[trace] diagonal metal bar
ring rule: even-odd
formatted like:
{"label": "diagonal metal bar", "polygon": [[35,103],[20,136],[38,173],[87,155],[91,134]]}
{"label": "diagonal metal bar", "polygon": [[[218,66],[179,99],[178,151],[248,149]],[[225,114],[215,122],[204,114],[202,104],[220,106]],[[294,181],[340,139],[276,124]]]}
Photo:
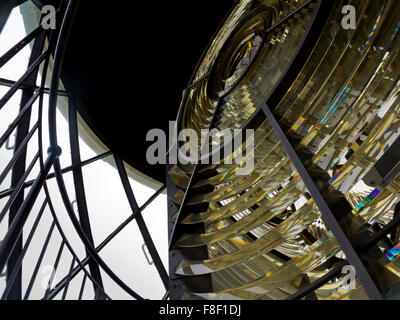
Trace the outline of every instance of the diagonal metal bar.
{"label": "diagonal metal bar", "polygon": [[75,264],[75,260],[73,257],[69,271],[67,282],[65,288],[64,286],[63,294],[61,300],[65,300],[66,298],[67,293],[69,288],[69,285],[71,281],[72,270],[73,270]]}
{"label": "diagonal metal bar", "polygon": [[[112,155],[112,151],[108,151],[108,152],[101,154],[89,159],[82,162],[76,165],[72,165],[68,167],[61,170],[62,175],[63,174],[71,172],[78,166],[83,167]],[[0,192],[0,199],[12,195],[12,193],[16,190],[11,188]],[[26,188],[31,187],[35,180],[31,180],[25,183],[21,186],[25,189]],[[55,178],[55,174],[54,173],[50,173],[46,178],[46,182],[47,180]]]}
{"label": "diagonal metal bar", "polygon": [[[99,252],[105,247],[131,222],[135,219],[139,211],[137,210],[129,217],[116,229],[98,246],[96,247],[96,251]],[[49,295],[52,298],[56,296],[65,286],[68,280],[68,276],[66,276],[57,284]],[[166,186],[164,185],[154,194],[149,198],[144,205],[140,207],[140,211],[144,211],[147,206],[152,203],[155,198],[156,198],[165,190]],[[81,271],[79,267],[75,267],[71,274],[72,279]],[[91,259],[88,255],[86,258],[81,261],[82,265],[85,266],[88,264]]]}
{"label": "diagonal metal bar", "polygon": [[[282,92],[286,92],[287,88],[283,84],[284,90],[281,85],[287,79],[286,83],[292,83],[291,78],[298,75],[298,74],[315,45],[317,39],[318,39],[322,29],[329,17],[333,2],[318,0],[316,9],[309,27],[307,29],[302,42],[295,54],[293,59],[283,73],[282,78],[278,81],[271,94],[264,98],[267,102],[271,97],[274,99],[278,99]],[[187,198],[197,170],[197,165],[192,174],[181,205],[178,211],[177,220],[173,227],[170,243],[170,251],[175,238],[176,232],[176,228],[179,222],[183,207],[185,204]],[[261,104],[257,110],[244,124],[241,129],[243,130],[250,127],[252,123],[261,112]],[[181,109],[178,115],[178,120],[179,122],[182,115]],[[309,5],[312,1],[308,1],[304,3],[305,6]],[[188,90],[185,91],[184,99],[186,100]],[[277,23],[284,23],[285,19]],[[301,10],[304,6],[297,9]],[[294,15],[296,12],[292,12]],[[277,26],[272,26],[273,28]]]}
{"label": "diagonal metal bar", "polygon": [[381,300],[384,298],[371,278],[367,270],[347,236],[336,219],[335,216],[326,202],[321,193],[303,164],[294,148],[270,109],[266,104],[263,104],[262,109],[265,115],[269,121],[276,135],[279,139],[302,179],[304,183],[320,211],[327,226],[330,228],[345,254],[348,260],[356,269],[358,277],[370,299]]}
{"label": "diagonal metal bar", "polygon": [[[305,288],[311,285],[310,279],[308,275],[306,273],[303,277],[303,279],[300,285],[300,289]],[[305,297],[305,300],[318,300],[318,298],[314,291],[311,291],[310,293],[309,291]]]}
{"label": "diagonal metal bar", "polygon": [[64,251],[65,244],[64,240],[62,240],[56,258],[55,262],[54,262],[52,271],[50,277],[48,281],[47,288],[44,296],[44,300],[47,300],[48,294],[52,285],[56,273],[58,268],[61,257]]}
{"label": "diagonal metal bar", "polygon": [[83,276],[83,278],[79,294],[78,299],[79,301],[83,299],[82,298],[84,292],[87,276],[85,273]]}
{"label": "diagonal metal bar", "polygon": [[21,192],[23,183],[30,173],[38,160],[40,156],[40,152],[37,152],[33,159],[21,178],[17,185],[12,189],[13,191],[10,197],[5,205],[2,209],[0,213],[0,224],[6,215],[8,213],[7,212],[17,199]]}
{"label": "diagonal metal bar", "polygon": [[[0,86],[3,86],[11,88],[14,84],[15,86],[15,81],[2,78],[0,78]],[[20,85],[19,89],[32,89],[36,91],[40,90],[40,87],[35,85],[30,85],[25,82],[24,82]],[[69,95],[67,91],[63,90],[58,90],[57,92],[59,96],[68,97]],[[45,94],[49,94],[50,90],[49,88],[43,88],[42,91]]]}
{"label": "diagonal metal bar", "polygon": [[13,8],[16,7],[26,1],[27,0],[8,0],[6,1],[2,0],[0,3],[0,33],[1,33],[7,21],[9,16],[11,13]]}
{"label": "diagonal metal bar", "polygon": [[[37,122],[33,127],[31,131],[24,137],[23,141],[22,141],[16,145],[17,149],[14,154],[12,158],[6,166],[5,168],[0,175],[0,184],[2,183],[8,174],[10,170],[14,168],[14,167],[18,167],[18,162],[22,163],[21,162],[21,159],[24,163],[25,161],[25,156],[27,145],[32,137],[35,133],[37,130],[39,126],[39,122]],[[24,172],[25,168],[25,164],[22,169]]]}
{"label": "diagonal metal bar", "polygon": [[333,279],[341,274],[342,272],[343,267],[347,264],[347,262],[343,262],[335,267],[324,276],[318,279],[305,288],[297,292],[293,295],[287,298],[286,300],[298,300],[304,298],[304,297],[318,289]]}
{"label": "diagonal metal bar", "polygon": [[74,228],[85,247],[89,252],[90,256],[94,259],[109,276],[118,285],[129,294],[136,299],[142,300],[143,298],[133,290],[115,274],[99,255],[91,244],[85,233],[82,228],[76,216],[71,204],[65,184],[63,179],[60,173],[61,169],[59,160],[55,159],[54,167],[56,174],[56,178],[59,189],[63,202]]}
{"label": "diagonal metal bar", "polygon": [[[301,299],[309,293],[316,290],[321,287],[329,281],[336,277],[340,275],[344,266],[349,262],[345,261],[340,264],[330,271],[328,274],[312,283],[307,287],[301,290],[286,300],[294,300]],[[400,224],[400,219],[393,219],[393,221],[384,227],[384,229],[379,230],[373,237],[361,246],[359,251],[364,252],[371,248],[374,245],[381,241],[382,237],[386,236],[392,230]]]}
{"label": "diagonal metal bar", "polygon": [[51,225],[48,233],[46,237],[45,241],[43,245],[38,259],[36,263],[35,268],[32,275],[30,280],[26,291],[24,296],[24,300],[28,299],[32,290],[34,284],[42,262],[51,238],[54,231],[55,226],[55,222],[53,221]]}
{"label": "diagonal metal bar", "polygon": [[[44,184],[44,189],[48,202],[51,214],[53,218],[54,223],[58,230],[65,244],[73,257],[78,264],[79,268],[83,271],[86,277],[90,279],[93,283],[95,283],[104,296],[109,300],[111,300],[111,299],[103,289],[99,286],[98,286],[96,282],[80,261],[79,258],[73,249],[66,236],[59,222],[53,205],[50,196],[48,188],[46,184]],[[51,298],[49,293],[47,297],[50,301]]]}
{"label": "diagonal metal bar", "polygon": [[33,40],[41,33],[45,32],[45,30],[40,26],[35,29],[29,34],[27,35],[3,55],[0,58],[0,68],[2,67],[17,54],[27,45]]}
{"label": "diagonal metal bar", "polygon": [[[13,166],[11,178],[11,188],[18,188],[22,179],[26,178],[26,161],[28,144],[34,134],[40,125],[40,118],[29,132],[31,116],[31,107],[23,115],[18,124],[16,135],[16,140],[15,144],[16,150],[10,163]],[[44,48],[46,37],[46,32],[40,34],[34,41],[28,66],[28,70],[20,80],[15,83],[2,100],[5,103],[15,92],[19,85],[19,81],[33,85],[36,83],[39,73],[39,65],[43,60],[47,60],[49,51],[42,53]],[[22,253],[22,248],[23,244],[22,233],[23,227],[29,212],[26,210],[26,216],[21,220],[22,224],[14,243],[7,265],[7,273],[15,269],[18,262],[18,258]],[[9,217],[9,226],[11,227],[19,212],[20,207],[24,204],[24,192],[18,192],[15,198],[11,197],[12,204],[10,208]],[[19,270],[9,294],[9,299],[22,299],[22,271]],[[20,113],[26,105],[29,105],[34,97],[34,91],[30,89],[23,89],[20,106]],[[37,191],[39,192],[41,186],[37,185]],[[32,206],[36,200],[37,194],[32,202]],[[29,169],[32,170],[32,163]],[[12,231],[8,230],[8,234]]]}
{"label": "diagonal metal bar", "polygon": [[30,245],[37,228],[47,204],[47,198],[43,203],[35,220],[31,230],[27,238],[23,249],[22,250],[17,262],[14,267],[14,270],[11,271],[10,275],[7,280],[7,284],[5,289],[1,298],[1,300],[7,299],[14,282],[17,277],[26,253]]}
{"label": "diagonal metal bar", "polygon": [[[0,68],[2,67],[17,54],[27,45],[33,40],[41,34],[47,31],[43,27],[43,23],[39,23],[41,24],[35,29],[28,34],[21,40],[0,57]],[[0,5],[0,33],[4,23],[3,19],[3,15],[7,14],[7,10],[11,10],[11,8],[20,4],[27,0],[11,0],[13,1],[7,0],[9,1],[2,1]],[[54,12],[54,16],[58,14],[59,10]],[[15,3],[10,6],[9,4],[13,2]]]}
{"label": "diagonal metal bar", "polygon": [[146,245],[154,262],[156,268],[161,278],[166,289],[168,290],[169,284],[169,279],[168,274],[164,266],[156,248],[146,225],[144,220],[140,209],[138,205],[131,186],[126,171],[125,167],[121,159],[118,155],[114,155],[115,160],[122,184],[124,188],[129,203],[133,212],[137,212],[135,219],[137,223]]}
{"label": "diagonal metal bar", "polygon": [[2,147],[19,123],[26,113],[29,111],[33,104],[37,99],[40,95],[40,90],[38,90],[21,110],[19,114],[15,120],[10,124],[8,128],[2,136],[1,135],[0,142],[0,148]]}
{"label": "diagonal metal bar", "polygon": [[168,300],[169,296],[169,291],[167,291],[161,300],[164,300],[162,301],[167,300]]}
{"label": "diagonal metal bar", "polygon": [[51,151],[42,171],[40,172],[22,205],[18,207],[18,211],[14,216],[9,226],[8,231],[1,244],[0,249],[0,271],[3,270],[9,258],[15,243],[21,234],[26,221],[39,194],[41,190],[46,177],[58,153]]}
{"label": "diagonal metal bar", "polygon": [[[72,170],[75,188],[75,192],[80,222],[85,233],[92,246],[94,246],[94,242],[89,217],[84,185],[82,167],[80,166],[81,160],[79,142],[78,126],[76,105],[72,101],[72,99],[68,99],[69,103],[68,114],[69,118],[71,157],[72,165],[76,167]],[[92,260],[89,264],[89,269],[93,277],[103,290],[103,282],[98,264]],[[104,301],[105,298],[94,284],[95,297]]]}
{"label": "diagonal metal bar", "polygon": [[0,100],[0,111],[4,106],[17,91],[20,87],[34,71],[38,69],[39,66],[45,59],[49,54],[49,50],[47,50],[39,56],[30,66],[21,78],[14,83],[14,84],[6,93]]}

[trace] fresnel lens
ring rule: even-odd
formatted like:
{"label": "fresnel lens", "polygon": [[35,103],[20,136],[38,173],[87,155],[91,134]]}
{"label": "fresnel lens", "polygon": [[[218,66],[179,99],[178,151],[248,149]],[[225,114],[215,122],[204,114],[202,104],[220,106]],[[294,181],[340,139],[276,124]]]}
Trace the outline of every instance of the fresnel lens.
{"label": "fresnel lens", "polygon": [[[170,217],[172,226],[170,250],[172,280],[181,296],[171,291],[171,297],[190,299],[318,299],[322,300],[384,298],[393,298],[399,291],[400,264],[399,249],[400,135],[400,54],[400,1],[351,0],[343,1],[267,0],[261,1],[239,0],[209,45],[185,95],[179,115],[178,130],[192,129],[199,133],[204,129],[254,129],[254,149],[239,162],[225,161],[209,164],[170,165],[169,178],[173,185],[170,189]],[[246,161],[254,161],[254,170],[245,175],[236,174]],[[346,27],[346,21],[354,19],[355,28]],[[246,148],[244,140],[241,150]]]}

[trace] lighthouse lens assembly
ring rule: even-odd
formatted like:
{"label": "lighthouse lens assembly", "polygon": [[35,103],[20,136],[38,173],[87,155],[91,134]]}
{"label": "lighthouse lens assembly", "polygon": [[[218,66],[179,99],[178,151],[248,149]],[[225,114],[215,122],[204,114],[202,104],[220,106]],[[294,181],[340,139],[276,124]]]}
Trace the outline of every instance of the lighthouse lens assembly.
{"label": "lighthouse lens assembly", "polygon": [[[172,249],[184,252],[202,252],[202,258],[183,258],[175,265],[175,274],[185,285],[183,299],[294,299],[345,300],[396,296],[400,278],[399,225],[400,157],[396,151],[400,133],[400,50],[399,21],[400,3],[396,1],[331,1],[242,1],[238,2],[212,43],[195,76],[196,82],[187,92],[179,122],[179,129],[189,128],[199,132],[203,129],[254,129],[254,152],[246,156],[254,160],[254,170],[245,176],[236,174],[244,163],[222,161],[218,164],[192,166],[177,164],[169,177],[175,182],[184,179],[171,199],[180,207],[180,214],[172,215],[179,233],[173,238]],[[354,7],[356,28],[347,28],[343,20],[353,18],[343,14],[345,5]],[[207,289],[189,280],[211,278],[211,284]],[[306,289],[327,277],[326,281],[312,289]]]}

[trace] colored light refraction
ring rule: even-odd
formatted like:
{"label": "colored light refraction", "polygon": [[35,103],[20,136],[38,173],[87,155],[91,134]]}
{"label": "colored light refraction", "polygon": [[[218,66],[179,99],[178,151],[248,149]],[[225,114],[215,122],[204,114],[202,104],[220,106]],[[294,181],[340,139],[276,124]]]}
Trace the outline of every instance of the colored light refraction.
{"label": "colored light refraction", "polygon": [[324,241],[325,240],[321,239],[317,241],[310,246],[307,247],[301,252],[297,255],[297,258],[301,258],[306,256],[313,251],[323,243]]}
{"label": "colored light refraction", "polygon": [[326,124],[329,119],[341,104],[349,92],[351,88],[349,84],[343,91],[340,95],[340,96],[335,99],[334,102],[323,119],[322,119],[320,123],[324,125]]}
{"label": "colored light refraction", "polygon": [[392,261],[397,257],[400,256],[400,243],[396,246],[386,254],[387,258]]}
{"label": "colored light refraction", "polygon": [[328,297],[329,300],[337,300],[344,296],[346,294],[350,292],[351,290],[350,286],[344,286],[340,288]]}
{"label": "colored light refraction", "polygon": [[293,131],[297,131],[300,126],[304,123],[305,119],[306,118],[302,117],[295,123],[291,129]]}
{"label": "colored light refraction", "polygon": [[394,33],[391,38],[392,42],[394,40],[400,29],[400,21],[395,29]]}
{"label": "colored light refraction", "polygon": [[361,56],[365,53],[370,44],[371,40],[374,35],[381,20],[381,15],[379,15],[373,27],[371,32],[368,37],[368,39],[363,45],[361,50],[360,55]]}
{"label": "colored light refraction", "polygon": [[363,208],[369,204],[380,194],[380,190],[378,189],[374,189],[357,207],[353,210],[352,211],[353,215],[357,215],[361,210]]}

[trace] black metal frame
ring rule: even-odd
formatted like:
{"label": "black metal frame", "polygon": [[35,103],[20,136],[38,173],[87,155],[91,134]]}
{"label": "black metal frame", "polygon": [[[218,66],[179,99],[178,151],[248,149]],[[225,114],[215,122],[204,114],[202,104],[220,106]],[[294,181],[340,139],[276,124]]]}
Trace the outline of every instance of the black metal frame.
{"label": "black metal frame", "polygon": [[[0,100],[0,111],[17,91],[22,90],[22,96],[20,113],[10,126],[0,137],[0,147],[6,144],[8,139],[15,130],[17,131],[14,155],[0,176],[0,180],[4,180],[8,173],[12,170],[12,183],[10,188],[0,191],[0,199],[9,199],[0,212],[0,223],[9,214],[9,223],[8,230],[0,245],[0,271],[6,268],[7,284],[1,299],[29,299],[33,287],[37,281],[39,272],[45,255],[57,232],[62,238],[47,288],[43,295],[43,299],[66,298],[71,281],[78,275],[83,273],[82,285],[77,299],[81,299],[88,283],[94,287],[94,299],[111,299],[104,289],[101,270],[111,278],[122,289],[135,299],[144,299],[117,276],[101,258],[98,253],[113,240],[133,219],[137,222],[141,233],[167,292],[163,298],[168,299],[168,275],[163,265],[143,219],[142,212],[148,206],[166,189],[164,185],[139,208],[130,185],[124,164],[119,156],[110,151],[87,160],[81,161],[79,147],[77,110],[73,100],[67,91],[59,90],[59,85],[64,56],[68,43],[69,36],[80,1],[76,0],[63,0],[57,12],[57,29],[47,32],[40,25],[0,58],[0,68],[8,62],[19,52],[34,40],[29,66],[24,75],[16,82],[0,78],[0,85],[10,88]],[[114,154],[120,177],[133,213],[98,246],[94,247],[85,193],[82,168]],[[55,178],[66,209],[86,252],[86,258],[81,260],[65,234],[54,207],[47,180]],[[25,292],[22,292],[22,263],[42,218],[49,210],[51,217],[51,223],[45,240]],[[57,142],[57,124],[56,113],[58,96],[68,97],[68,114],[72,165],[66,168],[61,168],[59,157],[62,151]],[[45,156],[43,148],[43,106],[46,93],[48,97],[49,131],[50,147]],[[73,176],[78,209],[79,221],[73,209],[65,186],[64,175],[71,172]],[[55,274],[59,268],[61,257],[65,252],[69,253],[72,259],[69,271],[58,283],[53,284]],[[37,137],[39,149],[32,161],[26,166],[26,157],[28,145],[33,137]],[[26,220],[34,214],[32,207],[38,204],[39,195],[44,195],[44,200],[30,230],[26,227]],[[38,122],[30,130],[32,107],[38,101]],[[26,181],[34,166],[40,166],[40,172],[34,180]],[[36,86],[39,67],[43,67],[41,86]],[[46,75],[51,72],[51,88],[45,88]],[[52,55],[54,59],[53,68],[49,69],[49,60]],[[48,48],[44,47],[45,39],[49,40]],[[23,243],[23,236],[26,232],[28,236]],[[54,167],[54,173],[49,172]]]}

